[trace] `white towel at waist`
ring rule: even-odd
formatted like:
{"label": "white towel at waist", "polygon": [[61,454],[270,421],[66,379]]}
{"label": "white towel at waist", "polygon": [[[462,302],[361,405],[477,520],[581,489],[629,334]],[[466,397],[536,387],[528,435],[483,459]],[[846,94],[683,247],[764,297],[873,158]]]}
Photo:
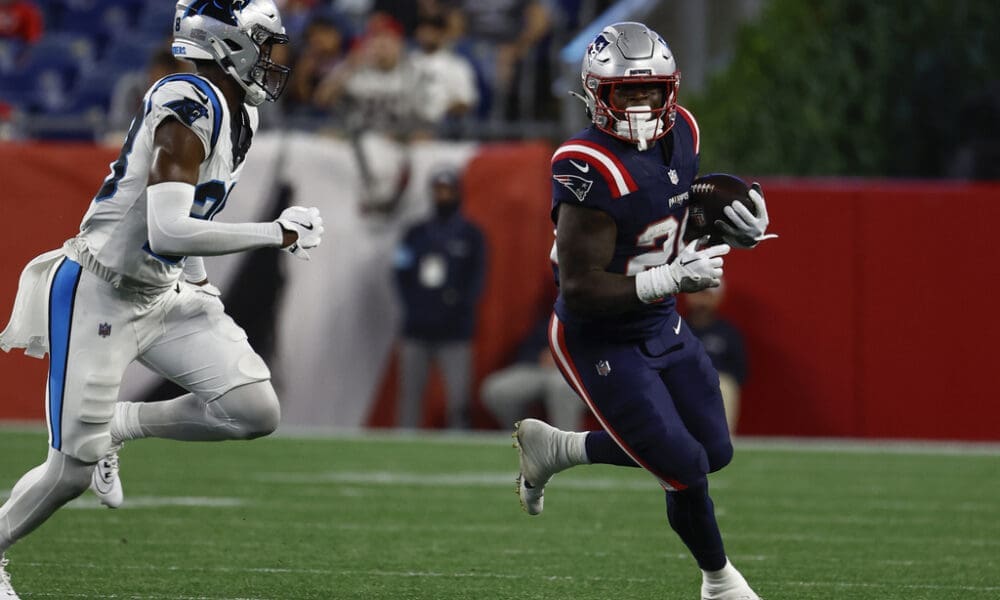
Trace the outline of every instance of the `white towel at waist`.
{"label": "white towel at waist", "polygon": [[48,352],[48,305],[51,280],[58,265],[65,254],[62,248],[39,255],[28,263],[20,275],[18,288],[10,320],[6,328],[0,334],[0,349],[8,353],[12,348],[24,348],[25,354],[32,357],[41,358]]}

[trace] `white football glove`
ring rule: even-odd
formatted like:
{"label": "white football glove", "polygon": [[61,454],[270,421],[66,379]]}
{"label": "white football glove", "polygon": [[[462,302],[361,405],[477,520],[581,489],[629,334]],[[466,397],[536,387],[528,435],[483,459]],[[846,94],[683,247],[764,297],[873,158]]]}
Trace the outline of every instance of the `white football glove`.
{"label": "white football glove", "polygon": [[699,250],[696,246],[708,240],[709,235],[688,243],[673,262],[644,271],[636,275],[636,292],[641,301],[647,304],[660,301],[666,296],[682,292],[696,292],[707,288],[719,286],[723,272],[723,256],[730,251],[730,245],[720,244]]}
{"label": "white football glove", "polygon": [[296,257],[308,261],[310,257],[307,250],[317,247],[321,242],[322,235],[324,231],[323,220],[317,208],[313,207],[307,208],[298,206],[294,206],[285,209],[280,215],[276,222],[285,230],[297,233],[298,239],[288,246],[281,248]]}
{"label": "white football glove", "polygon": [[775,234],[765,234],[769,221],[765,202],[760,184],[755,181],[751,186],[748,196],[753,203],[759,216],[755,216],[742,202],[734,201],[731,205],[724,208],[723,212],[731,223],[721,220],[715,222],[716,227],[724,232],[723,239],[731,246],[741,248],[754,248],[760,241],[779,237]]}
{"label": "white football glove", "polygon": [[206,310],[216,310],[223,311],[224,307],[221,298],[221,291],[217,287],[210,283],[206,283],[201,285],[188,281],[184,281],[185,285],[195,292],[197,299],[202,303]]}

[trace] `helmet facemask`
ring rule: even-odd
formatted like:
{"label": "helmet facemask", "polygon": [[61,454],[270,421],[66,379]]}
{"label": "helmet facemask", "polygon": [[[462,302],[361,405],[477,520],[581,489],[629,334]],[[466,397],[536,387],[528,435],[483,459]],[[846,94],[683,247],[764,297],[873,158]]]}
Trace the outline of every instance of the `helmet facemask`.
{"label": "helmet facemask", "polygon": [[260,25],[254,24],[252,28],[250,37],[258,49],[258,59],[247,75],[246,83],[262,90],[266,100],[274,102],[280,97],[287,83],[291,71],[290,67],[274,62],[271,57],[272,49],[275,44],[288,44],[288,35],[272,33]]}
{"label": "helmet facemask", "polygon": [[[666,135],[672,127],[676,116],[676,102],[680,76],[679,72],[669,76],[640,76],[605,79],[592,78],[596,83],[594,97],[593,121],[601,129],[622,140],[637,144],[640,151],[646,150],[650,144]],[[630,94],[629,89],[642,92]]]}

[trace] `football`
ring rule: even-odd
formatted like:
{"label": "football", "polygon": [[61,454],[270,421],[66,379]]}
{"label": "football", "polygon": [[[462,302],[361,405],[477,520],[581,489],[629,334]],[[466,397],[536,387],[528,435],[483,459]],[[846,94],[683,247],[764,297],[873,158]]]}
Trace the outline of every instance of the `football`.
{"label": "football", "polygon": [[739,177],[722,173],[712,173],[695,179],[691,186],[689,202],[689,213],[684,237],[687,242],[710,234],[709,245],[723,243],[722,236],[723,232],[718,229],[714,223],[718,220],[729,221],[722,210],[736,201],[740,201],[756,216],[756,209],[749,197],[750,186]]}

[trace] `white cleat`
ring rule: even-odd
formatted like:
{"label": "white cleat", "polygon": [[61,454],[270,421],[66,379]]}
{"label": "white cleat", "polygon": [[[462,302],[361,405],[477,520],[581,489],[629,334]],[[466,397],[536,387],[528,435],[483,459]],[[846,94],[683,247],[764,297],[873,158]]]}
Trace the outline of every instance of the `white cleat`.
{"label": "white cleat", "polygon": [[[517,491],[522,508],[530,515],[537,515],[542,512],[544,500],[544,487],[554,474],[584,461],[572,458],[573,453],[582,453],[582,442],[584,434],[565,432],[536,419],[525,419],[515,423],[515,428],[513,434],[514,446],[519,452],[520,471],[517,480]],[[573,445],[580,445],[575,451]]]}
{"label": "white cleat", "polygon": [[702,600],[763,600],[754,591],[747,586],[745,589],[732,591],[727,593],[720,593],[709,595],[702,594]]}
{"label": "white cleat", "polygon": [[10,574],[6,572],[6,567],[9,561],[0,554],[0,600],[20,600],[11,583],[11,579]]}
{"label": "white cleat", "polygon": [[704,576],[701,591],[701,600],[762,600],[752,589],[738,570],[728,562],[720,574],[725,577],[721,581],[717,580],[711,583]]}
{"label": "white cleat", "polygon": [[123,490],[119,474],[119,460],[118,453],[120,446],[115,448],[108,454],[98,461],[94,468],[90,487],[103,505],[112,508],[117,508],[122,505],[124,498]]}

